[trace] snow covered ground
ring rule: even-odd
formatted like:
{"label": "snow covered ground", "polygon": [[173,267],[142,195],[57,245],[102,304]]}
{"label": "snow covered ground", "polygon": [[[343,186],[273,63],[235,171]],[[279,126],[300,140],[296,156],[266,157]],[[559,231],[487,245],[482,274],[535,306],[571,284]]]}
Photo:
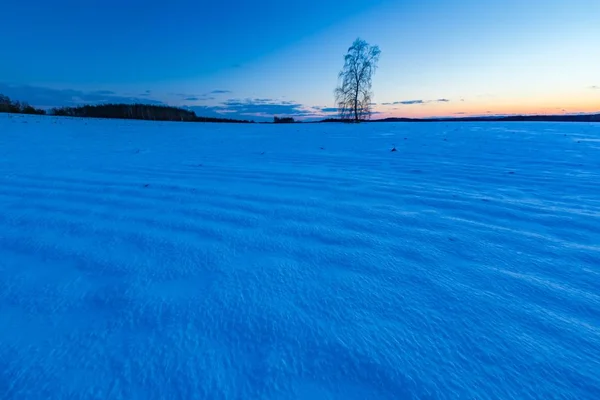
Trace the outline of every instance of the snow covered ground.
{"label": "snow covered ground", "polygon": [[600,399],[600,124],[492,123],[250,125],[164,123],[0,115],[0,399],[9,399],[499,399]]}

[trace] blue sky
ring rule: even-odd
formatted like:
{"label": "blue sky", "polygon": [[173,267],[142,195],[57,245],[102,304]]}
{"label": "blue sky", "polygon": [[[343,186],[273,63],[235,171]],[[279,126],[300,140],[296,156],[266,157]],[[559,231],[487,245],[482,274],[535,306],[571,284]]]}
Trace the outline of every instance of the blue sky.
{"label": "blue sky", "polygon": [[373,88],[378,116],[426,116],[488,114],[585,112],[600,111],[600,2],[596,0],[455,0],[286,1],[126,1],[29,0],[3,3],[0,19],[0,34],[4,39],[0,67],[0,93],[44,107],[85,102],[120,101],[143,101],[193,107],[199,114],[262,119],[276,114],[312,118],[328,114],[334,107],[333,93],[346,49],[357,36],[381,47],[382,55]]}

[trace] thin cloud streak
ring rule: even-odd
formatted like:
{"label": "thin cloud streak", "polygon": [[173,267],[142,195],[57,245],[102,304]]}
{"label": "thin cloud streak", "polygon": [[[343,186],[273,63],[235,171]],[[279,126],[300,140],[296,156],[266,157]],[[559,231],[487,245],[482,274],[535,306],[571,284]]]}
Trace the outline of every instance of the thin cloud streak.
{"label": "thin cloud streak", "polygon": [[399,105],[421,105],[431,103],[447,103],[451,101],[451,100],[444,98],[439,98],[441,99],[433,100],[421,100],[423,99],[415,100],[408,100],[391,102],[381,103],[382,106]]}

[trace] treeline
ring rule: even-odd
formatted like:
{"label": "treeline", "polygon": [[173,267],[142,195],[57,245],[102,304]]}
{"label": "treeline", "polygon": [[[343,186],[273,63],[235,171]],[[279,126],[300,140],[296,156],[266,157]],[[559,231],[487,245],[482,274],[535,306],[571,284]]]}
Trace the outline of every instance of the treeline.
{"label": "treeline", "polygon": [[8,97],[0,94],[0,113],[30,114],[42,115],[46,114],[45,110],[35,108],[31,106],[25,102],[13,101]]}
{"label": "treeline", "polygon": [[51,114],[60,116],[118,119],[131,119],[142,120],[165,121],[203,122],[250,123],[254,121],[221,118],[203,117],[199,117],[191,110],[175,107],[160,105],[134,104],[101,104],[99,105],[87,105],[75,107],[64,107],[52,109]]}
{"label": "treeline", "polygon": [[134,104],[102,104],[100,105],[86,105],[75,107],[65,107],[55,108],[51,110],[51,114],[58,116],[97,118],[107,118],[130,119],[167,121],[194,121],[197,117],[193,111],[165,106]]}
{"label": "treeline", "polygon": [[296,123],[296,121],[291,117],[282,117],[274,116],[274,121],[272,121],[276,124],[287,123]]}
{"label": "treeline", "polygon": [[[99,105],[85,105],[74,107],[60,107],[51,109],[49,114],[59,116],[117,119],[128,119],[162,121],[206,122],[241,123],[252,123],[255,121],[224,118],[206,117],[198,117],[193,111],[182,108],[160,105],[134,104],[101,104]],[[7,96],[0,94],[0,113],[30,114],[45,115],[47,111],[35,108],[24,102],[13,101]]]}

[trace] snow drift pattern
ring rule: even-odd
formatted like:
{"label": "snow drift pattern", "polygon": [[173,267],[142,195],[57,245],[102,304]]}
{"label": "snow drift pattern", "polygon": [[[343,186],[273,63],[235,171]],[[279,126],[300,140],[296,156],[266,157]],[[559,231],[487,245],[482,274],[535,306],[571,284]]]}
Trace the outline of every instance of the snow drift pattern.
{"label": "snow drift pattern", "polygon": [[594,399],[600,392],[600,195],[600,124],[492,123],[248,126],[157,123],[0,115],[0,399],[310,398],[361,399],[457,398],[500,399],[557,398]]}

